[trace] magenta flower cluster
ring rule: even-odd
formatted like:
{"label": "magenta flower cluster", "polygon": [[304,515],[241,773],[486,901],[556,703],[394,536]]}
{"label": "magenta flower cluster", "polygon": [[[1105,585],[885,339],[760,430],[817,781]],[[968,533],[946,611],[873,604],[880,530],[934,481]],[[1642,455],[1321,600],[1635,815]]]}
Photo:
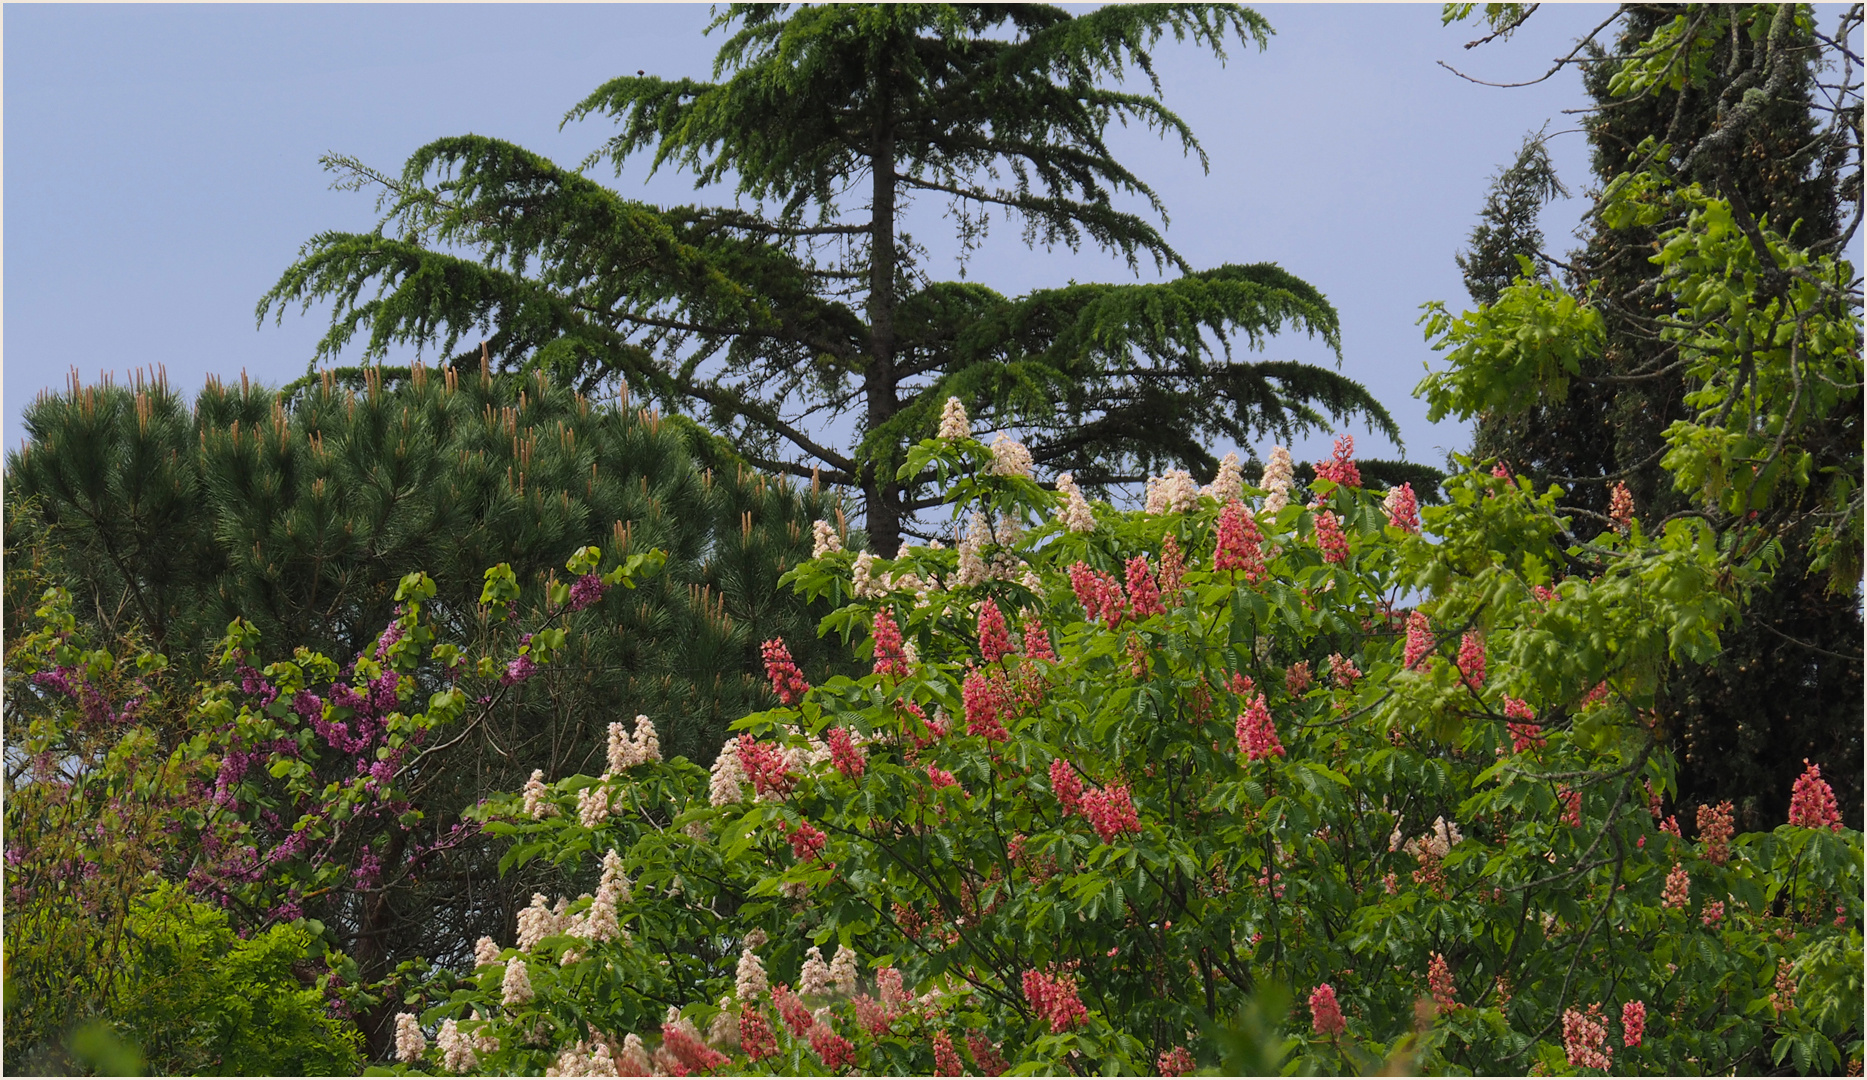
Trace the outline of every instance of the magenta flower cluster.
{"label": "magenta flower cluster", "polygon": [[1240,750],[1253,762],[1271,756],[1285,757],[1285,750],[1280,741],[1264,695],[1258,694],[1238,718],[1235,727],[1235,733]]}
{"label": "magenta flower cluster", "polygon": [[1335,437],[1331,459],[1315,463],[1315,474],[1319,480],[1328,480],[1345,487],[1361,487],[1361,477],[1353,456],[1353,437],[1345,434]]}
{"label": "magenta flower cluster", "polygon": [[789,772],[789,764],[783,752],[775,746],[759,742],[748,734],[741,734],[735,744],[742,771],[753,784],[756,794],[762,797],[769,795],[781,800],[789,794],[796,780]]}
{"label": "magenta flower cluster", "polygon": [[1080,802],[1082,814],[1090,823],[1104,843],[1112,843],[1119,835],[1141,832],[1138,816],[1133,806],[1129,789],[1126,785],[1113,784],[1104,788],[1083,794]]}
{"label": "magenta flower cluster", "polygon": [[1318,545],[1325,563],[1334,564],[1343,564],[1347,562],[1350,552],[1348,541],[1339,520],[1333,512],[1323,509],[1315,515],[1315,532]]}
{"label": "magenta flower cluster", "polygon": [[606,588],[600,576],[594,573],[589,573],[581,576],[571,587],[568,605],[571,611],[581,611],[602,598]]}
{"label": "magenta flower cluster", "polygon": [[967,734],[981,736],[994,741],[1007,741],[1010,737],[1001,720],[1009,704],[1005,690],[999,680],[986,673],[975,670],[969,672],[962,685],[962,694]]}
{"label": "magenta flower cluster", "polygon": [[1417,609],[1408,614],[1406,626],[1407,630],[1403,656],[1403,667],[1408,670],[1417,669],[1423,661],[1430,657],[1435,647],[1435,640],[1431,633],[1426,615]]}
{"label": "magenta flower cluster", "polygon": [[1335,992],[1330,984],[1324,983],[1316,987],[1309,997],[1309,1005],[1312,1012],[1312,1027],[1316,1034],[1334,1038],[1344,1033],[1346,1026]]}
{"label": "magenta flower cluster", "polygon": [[1218,524],[1218,534],[1215,555],[1215,569],[1221,571],[1242,571],[1247,581],[1254,583],[1260,580],[1265,572],[1265,562],[1262,550],[1262,536],[1251,514],[1239,500],[1232,500],[1223,508]]}
{"label": "magenta flower cluster", "polygon": [[1160,590],[1151,572],[1146,555],[1142,554],[1128,560],[1125,569],[1127,589],[1132,617],[1138,620],[1165,613]]}
{"label": "magenta flower cluster", "polygon": [[[875,615],[873,626],[874,651],[873,670],[875,674],[905,679],[910,672],[905,653],[902,633],[887,608],[881,608]],[[773,676],[775,686],[777,676]]]}
{"label": "magenta flower cluster", "polygon": [[1792,826],[1837,831],[1843,828],[1836,798],[1830,785],[1821,778],[1820,767],[1809,763],[1805,757],[1805,771],[1794,783],[1787,822]]}
{"label": "magenta flower cluster", "polygon": [[774,638],[761,644],[761,652],[766,672],[775,693],[784,705],[795,705],[809,692],[810,686],[793,660],[782,638]]}
{"label": "magenta flower cluster", "polygon": [[1023,972],[1022,987],[1026,999],[1040,1018],[1049,1022],[1052,1033],[1060,1033],[1085,1020],[1088,1015],[1078,996],[1078,989],[1073,977],[1030,969]]}
{"label": "magenta flower cluster", "polygon": [[1074,814],[1080,810],[1083,787],[1083,783],[1069,762],[1061,758],[1055,758],[1050,764],[1049,771],[1053,793],[1057,799],[1060,807],[1065,815]]}
{"label": "magenta flower cluster", "polygon": [[787,835],[794,857],[802,861],[811,861],[819,857],[827,844],[827,835],[803,819],[796,828],[788,831]]}
{"label": "magenta flower cluster", "polygon": [[1080,561],[1069,567],[1068,574],[1077,598],[1085,611],[1086,620],[1094,621],[1099,618],[1107,627],[1114,627],[1121,622],[1126,604],[1126,598],[1121,585],[1113,576],[1093,569]]}
{"label": "magenta flower cluster", "polygon": [[977,629],[981,654],[987,664],[996,663],[1013,652],[1007,624],[995,601],[988,597],[982,602],[978,618]]}

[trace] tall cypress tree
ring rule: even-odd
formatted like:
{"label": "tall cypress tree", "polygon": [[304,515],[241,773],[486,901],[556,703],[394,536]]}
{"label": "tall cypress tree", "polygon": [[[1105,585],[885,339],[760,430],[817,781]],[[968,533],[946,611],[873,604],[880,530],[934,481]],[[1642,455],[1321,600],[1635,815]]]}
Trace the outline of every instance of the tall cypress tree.
{"label": "tall cypress tree", "polygon": [[[1730,200],[1735,213],[1814,250],[1833,250],[1852,230],[1839,213],[1841,193],[1859,203],[1859,142],[1842,127],[1821,128],[1811,107],[1821,58],[1806,12],[1793,6],[1724,9],[1713,6],[1624,5],[1612,54],[1596,47],[1582,79],[1596,106],[1586,123],[1595,178],[1605,188],[1637,161]],[[1859,591],[1845,568],[1827,583],[1809,574],[1815,527],[1803,511],[1791,511],[1781,523],[1782,558],[1770,585],[1753,593],[1741,623],[1723,637],[1724,653],[1714,665],[1682,665],[1670,674],[1659,710],[1680,759],[1679,791],[1682,804],[1734,802],[1743,828],[1767,828],[1784,819],[1792,784],[1807,757],[1831,775],[1850,824],[1861,821],[1862,631]],[[1584,248],[1567,263],[1568,287],[1603,313],[1603,345],[1559,396],[1546,395],[1522,411],[1479,417],[1474,449],[1542,482],[1563,485],[1582,540],[1608,529],[1611,491],[1624,482],[1643,522],[1697,510],[1661,465],[1669,424],[1692,415],[1677,350],[1660,332],[1673,313],[1650,259],[1675,217],[1611,227],[1597,217]],[[1505,172],[1491,196],[1464,267],[1487,266],[1523,231],[1512,226],[1512,172]],[[1819,467],[1858,471],[1862,435],[1857,411],[1831,417],[1808,440]],[[1621,90],[1622,72],[1657,52],[1654,41],[1689,41],[1678,77],[1630,94]]]}
{"label": "tall cypress tree", "polygon": [[[1167,33],[1224,57],[1231,42],[1266,43],[1270,28],[1259,15],[1234,5],[1109,6],[1080,16],[1042,5],[730,6],[711,28],[727,31],[711,82],[635,75],[606,83],[566,117],[614,116],[622,128],[588,164],[637,157],[691,171],[701,183],[732,179],[755,208],[647,207],[507,143],[466,135],[421,148],[394,177],[345,158],[326,159],[352,185],[383,190],[390,208],[375,233],[317,235],[259,305],[260,317],[295,302],[334,301],[333,323],[318,352],[329,358],[366,327],[372,354],[397,341],[453,349],[483,330],[501,364],[562,369],[589,384],[620,376],[675,408],[700,410],[760,467],[861,490],[873,549],[890,556],[916,511],[937,503],[918,478],[897,481],[902,449],[934,429],[944,398],[958,395],[988,425],[1021,428],[1037,464],[1074,471],[1091,486],[1132,480],[1173,462],[1210,472],[1212,441],[1297,432],[1357,414],[1397,439],[1392,419],[1362,386],[1322,366],[1233,358],[1232,341],[1256,347],[1285,328],[1320,336],[1339,353],[1338,316],[1317,290],[1268,262],[1193,271],[1147,218],[1117,207],[1128,196],[1162,212],[1159,197],[1105,145],[1109,122],[1141,124],[1200,154],[1191,130],[1155,97],[1104,85],[1134,70],[1157,85],[1150,51]],[[1179,274],[1163,284],[1073,284],[1010,298],[977,283],[932,281],[900,222],[912,199],[944,199],[968,242],[998,213],[1047,245],[1093,245]],[[824,421],[849,415],[857,435],[847,446],[821,435]]]}
{"label": "tall cypress tree", "polygon": [[1542,254],[1544,238],[1537,218],[1546,204],[1557,196],[1568,197],[1548,153],[1543,132],[1527,136],[1514,161],[1494,178],[1479,220],[1469,238],[1469,250],[1455,257],[1470,297],[1479,304],[1493,304],[1503,289],[1525,271],[1523,260],[1533,260],[1529,273],[1540,273],[1533,261]]}

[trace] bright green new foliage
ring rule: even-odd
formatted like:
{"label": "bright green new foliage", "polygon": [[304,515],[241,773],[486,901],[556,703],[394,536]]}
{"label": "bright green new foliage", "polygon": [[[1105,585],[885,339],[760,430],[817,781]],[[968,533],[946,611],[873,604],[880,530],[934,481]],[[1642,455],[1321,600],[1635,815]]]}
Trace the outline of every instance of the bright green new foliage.
{"label": "bright green new foliage", "polygon": [[276,1075],[340,1075],[354,1072],[361,1063],[361,1038],[354,1026],[327,1011],[323,980],[302,983],[298,973],[308,959],[318,969],[323,947],[305,927],[283,924],[245,939],[237,938],[224,911],[189,899],[173,886],[160,886],[138,898],[129,927],[139,944],[116,1013],[119,1024],[157,1074]]}
{"label": "bright green new foliage", "polygon": [[[1831,775],[1849,823],[1860,825],[1862,731],[1860,281],[1848,255],[1858,241],[1861,178],[1859,65],[1847,55],[1860,31],[1863,9],[1781,5],[1622,5],[1591,31],[1593,47],[1572,52],[1593,105],[1579,123],[1590,149],[1593,188],[1574,252],[1544,251],[1533,221],[1553,174],[1530,154],[1497,178],[1464,268],[1477,311],[1431,318],[1431,335],[1455,362],[1425,385],[1435,408],[1473,421],[1473,455],[1560,486],[1579,541],[1622,528],[1629,513],[1648,523],[1693,515],[1715,526],[1737,552],[1760,556],[1774,571],[1748,591],[1743,618],[1723,636],[1716,664],[1679,664],[1654,707],[1680,760],[1679,797],[1686,804],[1731,802],[1747,830],[1784,816],[1790,784],[1812,759]],[[1495,38],[1530,17],[1537,5],[1484,5]],[[1452,4],[1447,19],[1471,17],[1474,5]]]}

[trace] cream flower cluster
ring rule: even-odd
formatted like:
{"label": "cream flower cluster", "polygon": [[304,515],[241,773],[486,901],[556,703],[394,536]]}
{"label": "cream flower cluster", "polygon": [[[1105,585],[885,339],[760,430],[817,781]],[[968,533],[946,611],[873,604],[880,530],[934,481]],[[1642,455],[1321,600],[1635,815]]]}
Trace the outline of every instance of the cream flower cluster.
{"label": "cream flower cluster", "polygon": [[954,584],[958,587],[969,587],[983,584],[989,577],[986,564],[982,556],[984,545],[991,537],[991,530],[988,520],[982,512],[974,511],[969,518],[968,526],[958,548],[959,558],[958,569]]}
{"label": "cream flower cluster", "polygon": [[531,820],[539,820],[548,815],[556,815],[557,807],[547,802],[548,790],[544,780],[543,770],[539,769],[533,771],[523,790],[523,811]]}
{"label": "cream flower cluster", "polygon": [[447,1072],[459,1074],[475,1070],[478,1066],[478,1060],[474,1050],[474,1041],[459,1029],[458,1022],[452,1017],[443,1022],[436,1044],[442,1055],[442,1065]]}
{"label": "cream flower cluster", "polygon": [[560,898],[555,910],[548,906],[547,898],[541,893],[534,893],[529,906],[519,912],[517,919],[517,947],[522,951],[531,951],[543,938],[564,932],[568,901]]}
{"label": "cream flower cluster", "polygon": [[958,397],[948,397],[944,405],[938,435],[942,439],[956,439],[967,438],[971,436],[970,422],[963,405]]}
{"label": "cream flower cluster", "polygon": [[993,471],[996,475],[1031,477],[1033,464],[1031,455],[1025,445],[1010,438],[1007,434],[1001,433],[994,441],[991,446],[994,457]]}
{"label": "cream flower cluster", "polygon": [[415,1016],[409,1013],[399,1013],[396,1018],[396,1055],[399,1062],[407,1064],[417,1061],[425,1052],[427,1045],[426,1039]]}
{"label": "cream flower cluster", "polygon": [[578,1077],[619,1076],[619,1067],[612,1049],[602,1037],[593,1033],[591,1041],[580,1040],[572,1046],[561,1051],[555,1066],[546,1070],[545,1076]]}
{"label": "cream flower cluster", "polygon": [[830,964],[829,972],[831,981],[838,993],[844,996],[853,996],[856,992],[858,980],[857,958],[853,949],[839,944],[836,952]]}
{"label": "cream flower cluster", "polygon": [[604,784],[599,784],[578,791],[578,803],[579,823],[586,828],[596,828],[610,815],[611,807],[608,789]]}
{"label": "cream flower cluster", "polygon": [[507,962],[501,984],[502,996],[502,1003],[509,1008],[515,1008],[532,1000],[534,992],[529,979],[527,966],[523,959],[515,957]]}
{"label": "cream flower cluster", "polygon": [[813,558],[821,558],[827,554],[843,550],[842,540],[835,527],[825,520],[816,520],[813,525]]}
{"label": "cream flower cluster", "polygon": [[991,561],[989,571],[991,577],[1000,580],[1012,580],[1019,572],[1023,565],[1015,549],[1023,534],[1023,528],[1018,519],[1010,514],[999,514],[993,529],[993,538],[999,548]]}
{"label": "cream flower cluster", "polygon": [[1218,471],[1213,481],[1200,490],[1202,495],[1212,497],[1222,506],[1229,502],[1243,497],[1243,485],[1241,465],[1236,453],[1228,452],[1222,460]]}
{"label": "cream flower cluster", "polygon": [[735,994],[741,1004],[750,1004],[770,994],[770,987],[764,965],[754,951],[754,946],[749,944],[743,950],[736,969]]}
{"label": "cream flower cluster", "polygon": [[1289,451],[1285,447],[1276,446],[1257,486],[1268,491],[1262,507],[1263,514],[1275,514],[1287,505],[1294,475],[1293,464]]}
{"label": "cream flower cluster", "polygon": [[607,760],[609,772],[615,774],[637,765],[661,761],[657,730],[651,720],[645,715],[638,714],[635,719],[635,730],[632,737],[621,722],[611,722],[608,728]]}
{"label": "cream flower cluster", "polygon": [[807,997],[825,996],[830,989],[831,981],[829,966],[824,960],[819,947],[812,944],[806,951],[806,958],[800,973],[798,991],[800,995]]}
{"label": "cream flower cluster", "polygon": [[1063,501],[1058,511],[1058,519],[1070,532],[1090,532],[1094,530],[1095,523],[1091,507],[1074,480],[1072,472],[1065,472],[1058,475],[1056,482],[1057,490]]}
{"label": "cream flower cluster", "polygon": [[627,937],[627,933],[619,926],[618,905],[631,899],[631,888],[620,855],[612,848],[603,859],[603,871],[596,896],[575,929],[578,935],[598,943]]}
{"label": "cream flower cluster", "polygon": [[1181,469],[1169,469],[1161,477],[1148,477],[1144,509],[1147,514],[1180,513],[1190,511],[1196,506],[1199,490],[1188,471]]}
{"label": "cream flower cluster", "polygon": [[737,804],[744,799],[743,787],[750,779],[745,772],[738,753],[736,739],[727,739],[710,769],[709,798],[710,804],[716,807]]}
{"label": "cream flower cluster", "polygon": [[886,588],[874,578],[874,565],[877,559],[872,553],[864,551],[856,557],[852,574],[852,594],[857,599],[876,599],[886,594]]}

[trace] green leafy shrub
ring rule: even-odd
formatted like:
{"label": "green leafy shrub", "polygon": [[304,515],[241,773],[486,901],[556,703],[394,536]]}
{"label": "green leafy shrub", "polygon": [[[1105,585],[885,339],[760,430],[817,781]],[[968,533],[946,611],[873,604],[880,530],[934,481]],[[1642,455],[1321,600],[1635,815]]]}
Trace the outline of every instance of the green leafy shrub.
{"label": "green leafy shrub", "polygon": [[[302,924],[279,924],[245,939],[237,937],[224,911],[191,899],[174,886],[160,885],[138,897],[129,922],[135,945],[114,1012],[117,1026],[140,1049],[153,1072],[166,1075],[353,1075],[361,1064],[361,1037],[354,1026],[327,1011],[321,944],[313,929]],[[317,972],[309,982],[300,973]]]}

